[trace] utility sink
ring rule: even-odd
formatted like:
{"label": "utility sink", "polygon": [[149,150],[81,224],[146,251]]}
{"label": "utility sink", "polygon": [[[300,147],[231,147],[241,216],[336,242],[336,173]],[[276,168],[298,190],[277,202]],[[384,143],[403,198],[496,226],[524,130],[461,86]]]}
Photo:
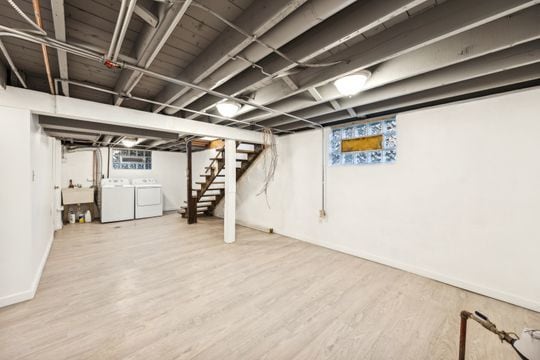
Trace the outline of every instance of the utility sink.
{"label": "utility sink", "polygon": [[67,205],[89,203],[94,203],[94,188],[62,188],[62,195],[63,205]]}

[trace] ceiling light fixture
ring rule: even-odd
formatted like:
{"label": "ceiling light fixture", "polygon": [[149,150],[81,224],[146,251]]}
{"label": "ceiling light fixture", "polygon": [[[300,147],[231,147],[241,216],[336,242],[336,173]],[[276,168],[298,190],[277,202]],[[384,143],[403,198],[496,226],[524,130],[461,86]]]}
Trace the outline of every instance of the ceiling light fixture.
{"label": "ceiling light fixture", "polygon": [[224,100],[226,101],[219,102],[216,106],[217,109],[219,113],[223,116],[227,117],[231,117],[235,116],[242,106],[237,102],[230,100]]}
{"label": "ceiling light fixture", "polygon": [[130,148],[134,146],[138,143],[138,139],[128,138],[126,138],[122,140],[122,144],[126,147]]}
{"label": "ceiling light fixture", "polygon": [[366,83],[371,74],[369,71],[363,71],[353,74],[345,76],[334,81],[334,85],[341,94],[345,96],[351,96],[356,94],[360,92]]}

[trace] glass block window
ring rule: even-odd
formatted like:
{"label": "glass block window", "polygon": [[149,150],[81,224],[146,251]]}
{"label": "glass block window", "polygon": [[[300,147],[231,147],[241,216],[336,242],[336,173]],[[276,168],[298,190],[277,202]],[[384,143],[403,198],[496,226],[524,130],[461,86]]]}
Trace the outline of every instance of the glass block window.
{"label": "glass block window", "polygon": [[385,120],[372,122],[337,128],[332,128],[329,137],[329,160],[331,165],[356,165],[386,163],[396,161],[397,155],[397,124],[395,118]]}
{"label": "glass block window", "polygon": [[113,149],[112,152],[112,165],[113,169],[117,169],[136,170],[152,170],[152,152],[144,150],[118,149]]}

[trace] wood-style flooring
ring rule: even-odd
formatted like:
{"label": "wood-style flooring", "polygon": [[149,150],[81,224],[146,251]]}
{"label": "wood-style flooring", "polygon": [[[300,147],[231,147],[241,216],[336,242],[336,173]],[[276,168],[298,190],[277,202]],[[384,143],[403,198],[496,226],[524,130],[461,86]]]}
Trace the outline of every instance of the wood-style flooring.
{"label": "wood-style flooring", "polygon": [[[275,234],[268,234],[238,226],[238,241],[228,246],[222,240],[222,220],[213,218],[199,219],[198,225],[189,225],[176,214],[157,218],[122,223],[70,225],[58,232],[36,296],[33,300],[0,309],[0,359],[159,359],[431,359],[457,359],[460,309],[482,310],[502,329],[519,332],[526,326],[540,327],[540,314],[402,271]],[[468,359],[517,359],[512,350],[475,323],[469,323]]]}

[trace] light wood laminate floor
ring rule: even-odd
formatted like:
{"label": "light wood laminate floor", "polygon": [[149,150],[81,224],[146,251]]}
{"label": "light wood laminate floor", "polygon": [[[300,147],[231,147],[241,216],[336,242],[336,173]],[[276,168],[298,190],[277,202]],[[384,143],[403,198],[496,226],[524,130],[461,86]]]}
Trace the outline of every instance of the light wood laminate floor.
{"label": "light wood laminate floor", "polygon": [[[236,244],[225,245],[222,240],[222,221],[218,219],[201,219],[199,224],[189,226],[175,214],[159,218],[103,225],[99,224],[71,225],[58,232],[36,296],[33,300],[0,309],[0,359],[307,359],[457,359],[460,309],[483,310],[503,329],[519,331],[527,325],[540,327],[540,314],[385,266],[274,234],[267,234],[239,226]],[[472,322],[469,333],[469,359],[516,359],[512,350]]]}

